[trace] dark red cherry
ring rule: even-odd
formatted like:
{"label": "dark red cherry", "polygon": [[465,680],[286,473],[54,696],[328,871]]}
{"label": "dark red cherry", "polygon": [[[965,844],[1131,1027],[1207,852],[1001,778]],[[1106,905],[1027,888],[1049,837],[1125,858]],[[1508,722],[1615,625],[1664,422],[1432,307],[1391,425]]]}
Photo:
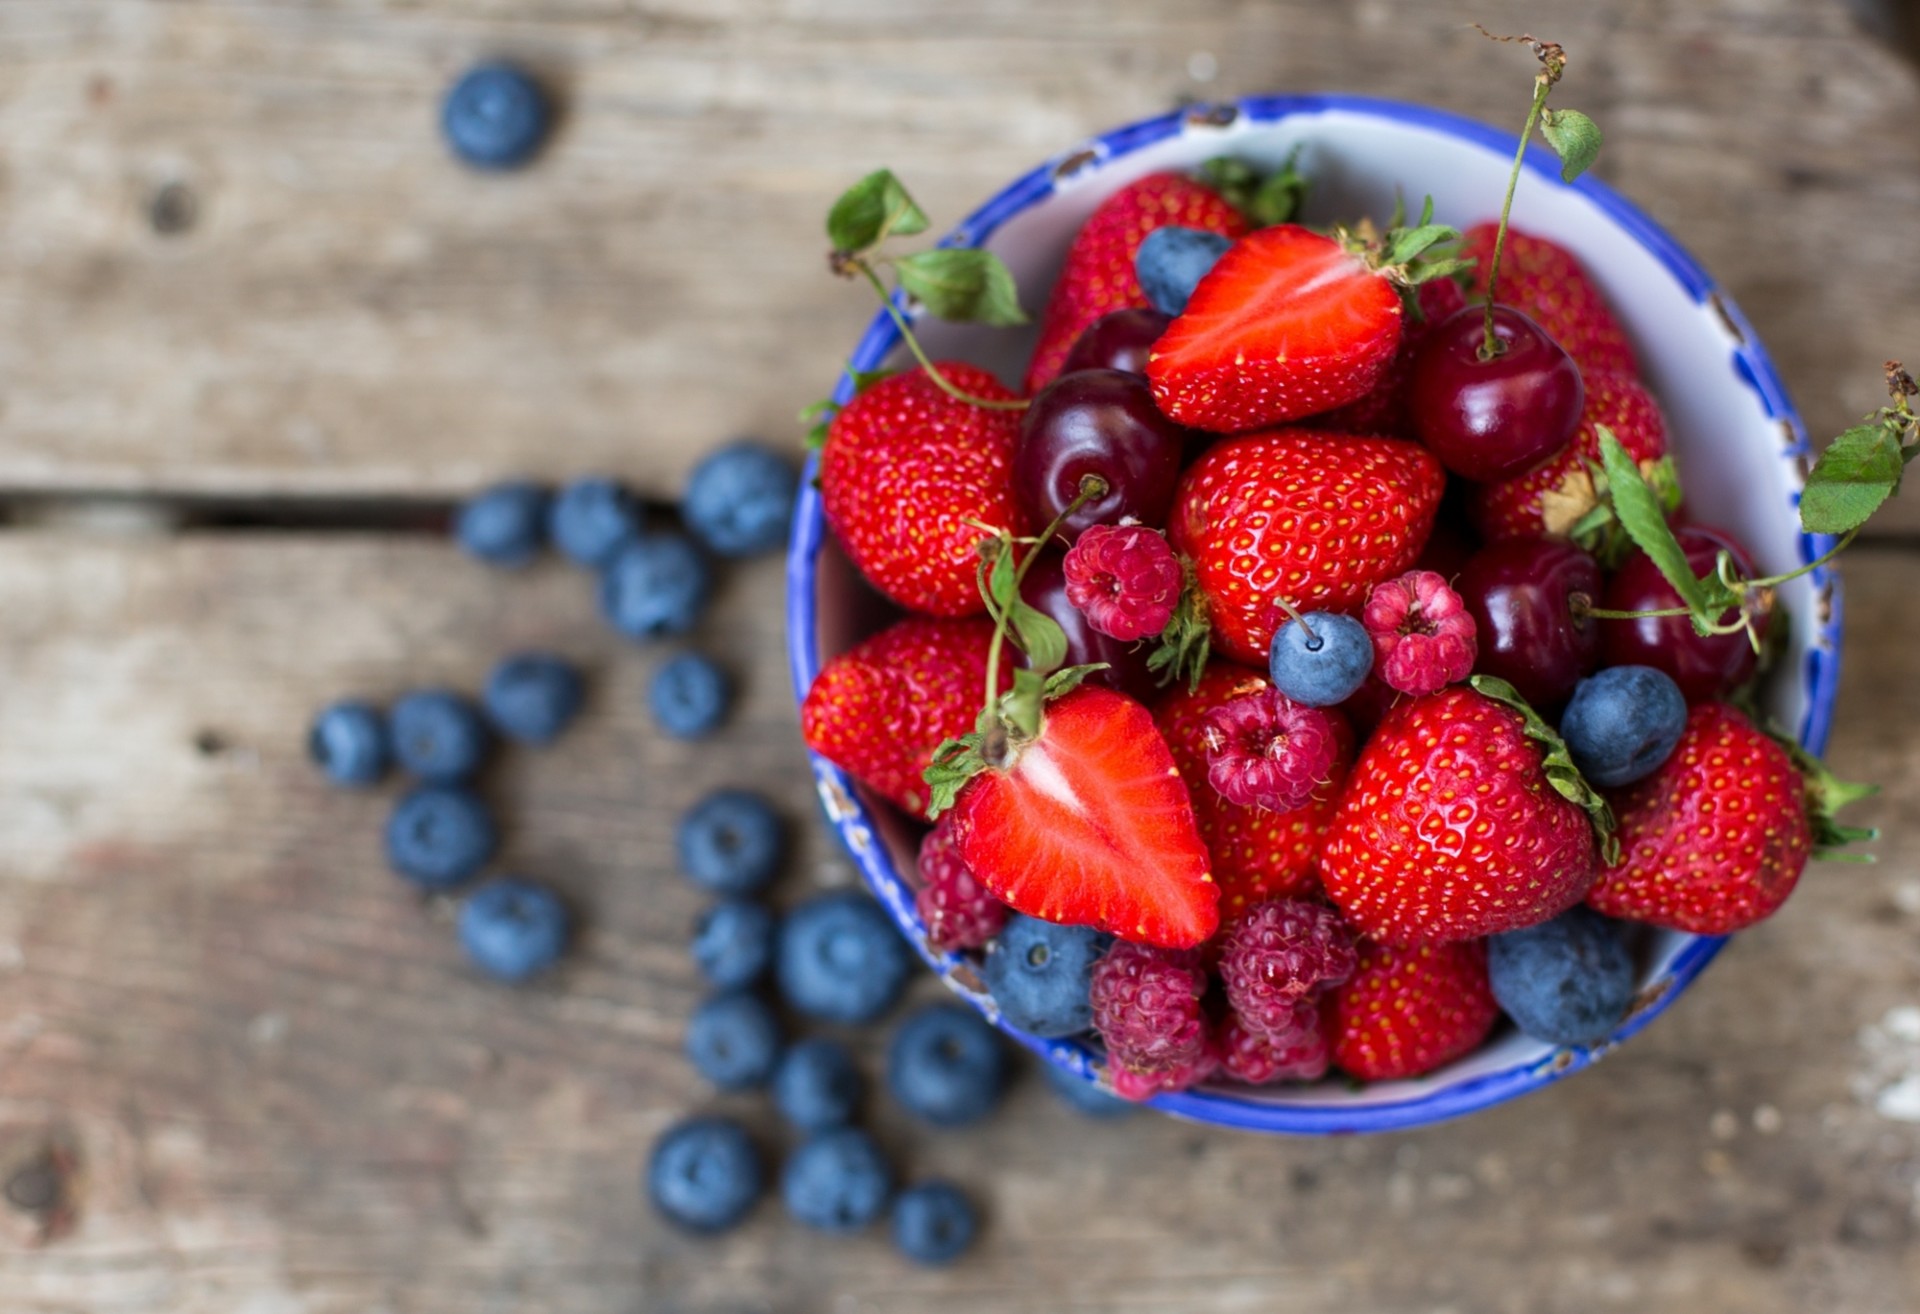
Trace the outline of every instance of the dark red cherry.
{"label": "dark red cherry", "polygon": [[[1603,619],[1598,622],[1607,665],[1637,664],[1655,667],[1671,676],[1689,702],[1705,701],[1730,690],[1752,678],[1758,657],[1744,633],[1698,636],[1687,616],[1641,617],[1629,621]],[[1682,605],[1678,595],[1645,554],[1635,552],[1608,581],[1600,604],[1608,610],[1631,611],[1659,610]],[[1745,549],[1724,532],[1703,527],[1678,527],[1674,532],[1697,576],[1713,570],[1721,549],[1730,552],[1738,572],[1749,579],[1755,574]],[[1755,630],[1764,638],[1771,614],[1763,609],[1754,615]]]}
{"label": "dark red cherry", "polygon": [[1553,720],[1582,677],[1597,667],[1600,654],[1599,622],[1585,613],[1598,603],[1604,583],[1595,558],[1564,541],[1543,538],[1514,538],[1485,547],[1468,561],[1453,584],[1477,623],[1478,658],[1474,670],[1508,681],[1541,715]]}
{"label": "dark red cherry", "polygon": [[1513,479],[1557,453],[1571,439],[1585,404],[1581,373],[1567,352],[1537,323],[1514,307],[1495,305],[1492,331],[1502,350],[1483,360],[1484,308],[1472,306],[1455,313],[1428,333],[1415,354],[1409,393],[1419,439],[1454,474],[1480,483]]}
{"label": "dark red cherry", "polygon": [[1107,663],[1109,669],[1089,675],[1088,682],[1101,684],[1142,702],[1150,702],[1159,691],[1155,675],[1147,669],[1147,660],[1155,645],[1151,642],[1131,642],[1115,639],[1092,629],[1083,613],[1070,602],[1066,593],[1062,551],[1049,548],[1032,564],[1021,584],[1022,599],[1060,624],[1067,641],[1066,665]]}
{"label": "dark red cherry", "polygon": [[1013,468],[1015,491],[1035,528],[1046,525],[1073,502],[1087,473],[1106,481],[1106,494],[1084,504],[1064,523],[1060,536],[1065,543],[1093,524],[1113,524],[1128,516],[1152,527],[1165,526],[1188,432],[1159,413],[1145,377],[1113,370],[1089,370],[1061,376],[1035,396],[1024,417]]}
{"label": "dark red cherry", "polygon": [[1171,323],[1171,317],[1149,308],[1115,311],[1095,320],[1074,343],[1062,367],[1062,374],[1091,369],[1112,369],[1135,374],[1144,374],[1147,358],[1154,344]]}

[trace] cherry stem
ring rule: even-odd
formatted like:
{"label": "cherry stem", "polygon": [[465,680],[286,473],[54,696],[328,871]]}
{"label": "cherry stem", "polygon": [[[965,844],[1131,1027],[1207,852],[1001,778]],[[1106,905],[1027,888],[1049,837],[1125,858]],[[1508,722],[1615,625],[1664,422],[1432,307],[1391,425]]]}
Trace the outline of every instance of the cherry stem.
{"label": "cherry stem", "polygon": [[1486,282],[1486,300],[1483,324],[1483,341],[1477,354],[1482,361],[1489,361],[1501,354],[1502,348],[1494,332],[1495,291],[1508,229],[1510,212],[1530,138],[1538,123],[1554,79],[1549,69],[1543,69],[1536,77],[1536,87],[1526,121],[1519,138],[1502,207],[1493,251],[1489,264]]}
{"label": "cherry stem", "polygon": [[876,292],[887,312],[899,330],[906,345],[932,382],[944,392],[964,403],[994,411],[1023,411],[1029,407],[1029,400],[1022,398],[999,400],[977,397],[964,391],[945,378],[925,353],[912,328],[883,282],[866,259],[852,256],[847,263],[864,275]]}
{"label": "cherry stem", "polygon": [[[1096,474],[1083,474],[1076,497],[1063,509],[1034,541],[1032,548],[1016,567],[1014,595],[1017,601],[1020,587],[1047,542],[1057,534],[1067,519],[1088,502],[1105,495],[1109,490],[1108,481]],[[990,591],[982,591],[996,624],[988,656],[984,707],[991,708],[997,700],[999,666],[1009,623],[1010,610],[1002,612],[995,605]],[[1013,550],[1010,541],[1004,550]]]}
{"label": "cherry stem", "polygon": [[1781,575],[1744,581],[1741,588],[1771,588],[1806,575],[1828,564],[1852,543],[1860,531],[1856,528],[1847,533],[1829,550],[1814,560],[1792,571]]}
{"label": "cherry stem", "polygon": [[1321,642],[1319,637],[1308,624],[1303,615],[1299,612],[1283,598],[1276,597],[1275,600],[1292,622],[1298,624],[1312,646],[1310,650],[1317,651]]}

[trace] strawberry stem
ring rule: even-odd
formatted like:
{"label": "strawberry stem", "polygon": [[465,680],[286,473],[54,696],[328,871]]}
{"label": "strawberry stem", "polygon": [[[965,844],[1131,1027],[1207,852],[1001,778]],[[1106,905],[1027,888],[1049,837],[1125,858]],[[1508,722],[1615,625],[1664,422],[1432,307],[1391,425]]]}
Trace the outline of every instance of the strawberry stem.
{"label": "strawberry stem", "polygon": [[1022,398],[999,400],[978,397],[967,393],[945,377],[926,354],[912,328],[883,282],[867,260],[857,255],[849,255],[840,260],[842,267],[859,272],[871,285],[899,331],[905,344],[932,382],[944,392],[964,403],[995,411],[1024,411],[1029,405],[1029,400]]}
{"label": "strawberry stem", "polygon": [[1523,163],[1533,132],[1539,124],[1551,87],[1558,81],[1565,66],[1564,51],[1557,43],[1539,41],[1527,34],[1516,37],[1495,36],[1477,22],[1474,27],[1491,40],[1506,42],[1518,41],[1530,45],[1543,67],[1535,78],[1535,89],[1527,118],[1519,138],[1502,207],[1486,280],[1483,338],[1478,354],[1481,361],[1490,361],[1505,350],[1494,333],[1495,290],[1509,224],[1509,217]]}

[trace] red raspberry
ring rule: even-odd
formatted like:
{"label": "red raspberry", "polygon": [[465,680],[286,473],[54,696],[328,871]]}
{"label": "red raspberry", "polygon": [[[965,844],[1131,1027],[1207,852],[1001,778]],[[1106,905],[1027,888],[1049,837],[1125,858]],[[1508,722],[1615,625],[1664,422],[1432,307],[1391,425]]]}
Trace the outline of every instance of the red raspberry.
{"label": "red raspberry", "polygon": [[1257,904],[1230,925],[1222,938],[1219,965],[1228,1001],[1248,1031],[1281,1043],[1298,1027],[1297,1008],[1321,988],[1344,983],[1355,970],[1357,959],[1353,933],[1333,908],[1300,900],[1279,899]]}
{"label": "red raspberry", "polygon": [[1311,1082],[1325,1075],[1329,1062],[1329,1048],[1323,1027],[1319,1002],[1305,999],[1294,1006],[1292,1025],[1280,1036],[1270,1037],[1251,1031],[1237,1014],[1229,1014],[1221,1027],[1216,1042],[1223,1070],[1232,1078],[1249,1085],[1264,1085],[1284,1080]]}
{"label": "red raspberry", "polygon": [[1143,1099],[1157,1091],[1184,1088],[1212,1072],[1215,1061],[1202,1002],[1209,980],[1198,951],[1165,949],[1120,940],[1093,966],[1090,993],[1095,1027],[1106,1044],[1116,1091],[1130,1099]]}
{"label": "red raspberry", "polygon": [[1271,688],[1226,701],[1206,714],[1202,735],[1206,751],[1208,780],[1221,795],[1234,804],[1285,813],[1304,807],[1332,780],[1350,734],[1343,719],[1331,711],[1299,704]]}
{"label": "red raspberry", "polygon": [[1125,1099],[1138,1102],[1146,1100],[1157,1094],[1184,1090],[1212,1076],[1220,1067],[1220,1058],[1210,1043],[1197,1058],[1174,1068],[1149,1074],[1140,1074],[1115,1064],[1112,1068],[1111,1077],[1115,1093]]}
{"label": "red raspberry", "polygon": [[1361,616],[1375,643],[1375,670],[1393,689],[1415,696],[1429,694],[1469,676],[1477,653],[1477,625],[1458,595],[1437,572],[1416,570],[1374,587]]}
{"label": "red raspberry", "polygon": [[950,810],[923,840],[917,857],[921,886],[915,897],[916,909],[925,926],[928,946],[936,952],[982,948],[1004,927],[1009,910],[978,881],[962,859],[952,833]]}
{"label": "red raspberry", "polygon": [[1139,525],[1095,525],[1082,532],[1065,555],[1063,563],[1068,600],[1085,615],[1089,625],[1099,633],[1128,642],[1159,635],[1169,622],[1181,594],[1184,573],[1162,533]]}

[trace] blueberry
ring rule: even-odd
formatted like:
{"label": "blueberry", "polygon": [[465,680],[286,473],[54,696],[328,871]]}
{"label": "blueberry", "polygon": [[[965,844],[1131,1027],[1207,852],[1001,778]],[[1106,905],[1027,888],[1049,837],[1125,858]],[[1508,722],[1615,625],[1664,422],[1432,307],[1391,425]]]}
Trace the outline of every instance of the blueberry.
{"label": "blueberry", "polygon": [[449,145],[462,161],[478,168],[501,169],[518,166],[532,157],[546,137],[551,121],[551,110],[545,93],[526,71],[505,61],[480,64],[462,75],[448,92],[442,107],[442,128]]}
{"label": "blueberry", "polygon": [[731,698],[727,677],[714,662],[700,654],[688,653],[673,658],[659,669],[650,682],[648,694],[650,709],[660,728],[670,736],[683,739],[700,739],[716,730],[724,719]]}
{"label": "blueberry", "polygon": [[1232,244],[1231,239],[1216,233],[1169,225],[1148,234],[1138,247],[1135,258],[1135,272],[1141,287],[1155,308],[1169,316],[1183,313],[1193,290]]}
{"label": "blueberry", "polygon": [[1042,1069],[1050,1086],[1063,1102],[1088,1117],[1103,1119],[1122,1117],[1134,1112],[1139,1106],[1115,1095],[1057,1063],[1043,1060]]}
{"label": "blueberry", "polygon": [[390,746],[386,720],[375,708],[363,702],[344,699],[325,708],[314,721],[308,739],[309,754],[332,782],[343,785],[360,786],[376,783],[385,773],[390,763]]}
{"label": "blueberry", "polygon": [[489,811],[475,794],[459,786],[423,786],[404,796],[391,812],[384,836],[389,863],[399,875],[425,888],[435,890],[455,887],[476,873],[492,856],[497,845],[497,832]]}
{"label": "blueberry", "polygon": [[1596,788],[1617,788],[1641,779],[1658,769],[1672,754],[1687,724],[1688,704],[1675,681],[1664,672],[1649,666],[1627,665],[1605,669],[1579,682],[1561,720],[1560,731],[1578,768]]}
{"label": "blueberry", "polygon": [[1270,675],[1275,688],[1295,702],[1318,707],[1330,706],[1346,700],[1363,685],[1375,661],[1372,638],[1360,622],[1343,614],[1318,612],[1304,615],[1305,627],[1298,621],[1288,621],[1275,636],[1270,649]]}
{"label": "blueberry", "polygon": [[761,1158],[744,1127],[728,1117],[706,1116],[684,1120],[667,1129],[654,1143],[647,1171],[647,1191],[655,1207],[672,1221],[691,1230],[709,1233],[724,1231],[741,1222],[765,1187]]}
{"label": "blueberry", "polygon": [[600,603],[603,615],[614,629],[630,638],[642,639],[682,633],[692,628],[707,600],[712,586],[709,567],[688,539],[678,534],[657,533],[629,542],[617,549],[604,568],[600,581]]}
{"label": "blueberry", "polygon": [[774,1012],[764,1000],[747,991],[727,991],[709,997],[692,1014],[685,1037],[685,1053],[696,1071],[722,1090],[740,1090],[765,1086],[772,1076],[781,1051],[780,1027]]}
{"label": "blueberry", "polygon": [[517,568],[531,563],[546,544],[546,514],[550,498],[546,490],[532,483],[517,481],[498,484],[481,492],[463,505],[455,521],[455,536],[459,546],[471,556],[494,566]]}
{"label": "blueberry", "polygon": [[782,1178],[782,1193],[787,1209],[799,1222],[824,1231],[844,1233],[858,1231],[871,1223],[885,1210],[892,1188],[891,1171],[879,1148],[866,1132],[850,1127],[839,1127],[815,1133],[795,1150],[786,1163]]}
{"label": "blueberry", "polygon": [[777,922],[774,913],[765,905],[746,898],[725,898],[703,911],[694,923],[691,951],[696,967],[710,984],[722,989],[740,988],[756,983],[771,966]]}
{"label": "blueberry", "polygon": [[788,535],[799,475],[792,463],[763,446],[750,442],[736,442],[711,453],[693,472],[681,505],[682,517],[690,531],[710,550],[723,557],[744,557],[779,548]]}
{"label": "blueberry", "polygon": [[977,1218],[971,1202],[953,1184],[939,1180],[929,1180],[904,1191],[895,1200],[892,1211],[892,1234],[897,1249],[910,1259],[925,1265],[939,1266],[951,1263],[969,1248],[978,1230]]}
{"label": "blueberry", "polygon": [[401,769],[430,784],[462,781],[475,773],[483,762],[489,742],[487,728],[477,707],[465,696],[443,688],[411,692],[395,702],[389,714],[389,731],[394,756]]}
{"label": "blueberry", "polygon": [[639,536],[643,515],[630,493],[614,480],[603,477],[585,477],[567,484],[552,502],[548,514],[549,531],[554,544],[573,561],[588,567],[603,567],[616,552]]}
{"label": "blueberry", "polygon": [[1089,997],[1091,970],[1111,942],[1111,937],[1084,926],[1060,925],[1015,913],[994,941],[989,944],[982,976],[1004,1019],[1012,1026],[1037,1036],[1053,1038],[1078,1034],[1092,1027],[1092,1008]]}
{"label": "blueberry", "polygon": [[1578,906],[1548,922],[1488,938],[1489,979],[1494,997],[1524,1033],[1556,1045],[1594,1045],[1606,1039],[1623,1018],[1635,993],[1634,963],[1615,923],[1588,908]]}
{"label": "blueberry", "polygon": [[797,1043],[782,1056],[773,1078],[773,1099],[781,1115],[796,1128],[810,1132],[851,1123],[856,1113],[864,1088],[863,1079],[850,1051],[837,1041],[816,1037]]}
{"label": "blueberry", "polygon": [[523,879],[508,877],[486,883],[465,900],[458,913],[458,936],[470,959],[484,972],[503,981],[516,982],[532,977],[554,964],[564,951],[571,921],[564,905],[550,889]]}
{"label": "blueberry", "polygon": [[483,691],[484,707],[495,729],[507,738],[534,745],[545,745],[556,739],[579,710],[583,697],[583,681],[578,668],[565,659],[549,653],[531,652],[513,655],[499,663],[490,675]]}
{"label": "blueberry", "polygon": [[1007,1058],[998,1034],[972,1007],[957,1003],[939,1003],[923,1007],[910,1014],[896,1030],[887,1050],[887,1081],[893,1096],[909,1113],[935,1126],[956,1127],[983,1120],[997,1107],[1006,1086]]}
{"label": "blueberry", "polygon": [[879,1018],[897,999],[910,976],[908,946],[880,906],[866,895],[852,890],[821,894],[791,910],[784,920],[777,942],[775,972],[780,991],[796,1011],[826,1022],[861,1024]]}
{"label": "blueberry", "polygon": [[784,829],[777,813],[762,796],[745,790],[722,789],[709,794],[681,818],[675,836],[682,870],[698,886],[716,893],[737,895],[754,893],[767,885],[776,874],[784,856]]}

